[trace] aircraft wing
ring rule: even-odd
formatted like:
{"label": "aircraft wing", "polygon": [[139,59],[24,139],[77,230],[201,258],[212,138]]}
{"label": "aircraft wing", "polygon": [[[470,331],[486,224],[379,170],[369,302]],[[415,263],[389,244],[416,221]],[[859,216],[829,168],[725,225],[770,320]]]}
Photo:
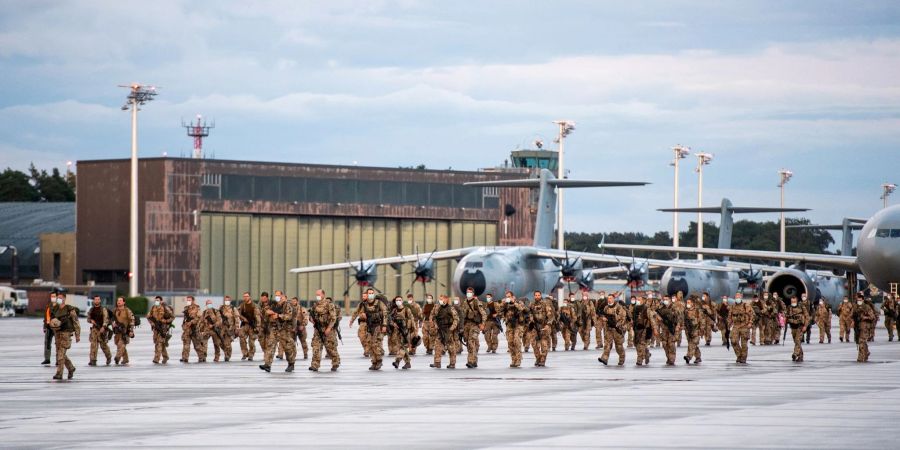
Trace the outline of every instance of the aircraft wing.
{"label": "aircraft wing", "polygon": [[[583,261],[592,262],[598,262],[618,264],[626,264],[630,262],[631,257],[616,257],[612,255],[583,252],[567,252],[563,250],[549,249],[537,249],[533,255],[544,258],[565,259],[574,259],[579,258]],[[681,261],[676,261],[642,258],[637,259],[642,262],[646,262],[650,267],[669,267],[689,269],[706,270],[718,272],[736,272],[740,269],[730,267],[700,264]],[[606,243],[603,247],[610,247]]]}
{"label": "aircraft wing", "polygon": [[[433,253],[423,253],[416,255],[400,255],[392,257],[387,257],[361,260],[367,265],[375,263],[376,265],[393,264],[407,262],[417,262],[417,259],[430,257],[434,260],[438,260],[459,259],[480,247],[468,247],[466,248],[437,251]],[[290,269],[289,272],[298,274],[339,270],[344,270],[359,267],[361,261],[350,261],[346,262]]]}
{"label": "aircraft wing", "polygon": [[814,264],[827,267],[859,272],[859,265],[856,257],[852,256],[833,255],[787,252],[748,250],[705,248],[658,246],[643,245],[611,244],[606,243],[603,247],[615,249],[696,254],[700,254],[712,256],[744,258]]}

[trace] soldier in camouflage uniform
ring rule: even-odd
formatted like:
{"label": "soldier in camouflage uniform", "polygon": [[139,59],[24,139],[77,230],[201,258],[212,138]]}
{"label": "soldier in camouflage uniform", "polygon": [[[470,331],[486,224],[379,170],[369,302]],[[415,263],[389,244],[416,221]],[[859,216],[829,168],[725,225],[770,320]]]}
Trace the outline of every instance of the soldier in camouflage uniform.
{"label": "soldier in camouflage uniform", "polygon": [[499,343],[499,335],[501,330],[500,323],[500,311],[502,308],[502,304],[493,300],[493,295],[489,293],[486,296],[486,307],[487,319],[485,325],[484,334],[488,353],[496,353]]}
{"label": "soldier in camouflage uniform", "polygon": [[263,292],[260,296],[259,305],[260,321],[258,334],[258,338],[261,349],[265,355],[265,349],[268,348],[268,342],[274,338],[271,333],[269,316],[267,312],[271,307],[271,303],[267,292]]}
{"label": "soldier in camouflage uniform", "polygon": [[[331,298],[324,295],[324,290],[316,290],[316,303],[309,309],[309,320],[313,327],[312,348],[312,359],[309,368],[310,371],[318,371],[320,367],[323,347],[325,347],[327,353],[331,355],[332,372],[337,371],[340,365],[340,357],[337,348],[333,344],[334,340],[330,338],[334,331],[333,326],[337,321],[339,313]],[[352,320],[350,325],[352,329]]]}
{"label": "soldier in camouflage uniform", "polygon": [[676,328],[676,339],[677,345],[679,348],[682,344],[684,326],[683,322],[684,316],[684,292],[679,291],[673,299],[672,297],[672,305],[676,312],[677,316],[678,324]]}
{"label": "soldier in camouflage uniform", "polygon": [[478,297],[474,295],[474,291],[471,287],[466,289],[466,300],[463,304],[462,310],[463,324],[463,334],[467,349],[467,368],[477,368],[478,354],[480,343],[479,335],[484,331],[487,318],[487,314],[484,307]]}
{"label": "soldier in camouflage uniform", "polygon": [[632,295],[629,301],[628,305],[625,305],[621,302],[620,302],[625,310],[626,314],[626,321],[625,326],[627,338],[626,340],[627,348],[634,348],[634,332],[631,312],[636,301],[636,296]]}
{"label": "soldier in camouflage uniform", "polygon": [[882,310],[884,314],[884,325],[888,333],[889,338],[889,342],[893,341],[895,328],[900,330],[897,326],[898,324],[897,320],[898,316],[898,307],[897,302],[893,295],[885,292],[883,295]]}
{"label": "soldier in camouflage uniform", "polygon": [[699,303],[696,297],[692,295],[686,301],[685,309],[683,315],[683,320],[688,347],[687,354],[683,357],[687,364],[691,363],[692,358],[695,364],[702,362],[699,344],[701,336],[704,332],[703,324],[704,322],[704,313],[701,307],[694,303]]}
{"label": "soldier in camouflage uniform", "polygon": [[60,293],[56,299],[56,308],[52,310],[52,315],[48,325],[54,332],[56,348],[57,365],[55,374],[53,379],[57,380],[61,380],[64,369],[68,370],[67,379],[72,379],[75,371],[75,367],[71,360],[67,357],[67,351],[71,346],[71,337],[74,332],[76,342],[80,342],[80,325],[78,317],[77,309],[73,306],[65,304],[65,295]]}
{"label": "soldier in camouflage uniform", "polygon": [[219,314],[221,318],[222,324],[221,330],[222,348],[224,355],[224,361],[229,361],[232,354],[232,344],[234,339],[239,335],[240,329],[240,315],[237,310],[232,305],[232,300],[230,296],[225,296],[223,304],[219,310]]}
{"label": "soldier in camouflage uniform", "polygon": [[535,367],[545,367],[547,355],[551,344],[551,334],[555,324],[556,313],[549,299],[542,299],[542,295],[540,291],[534,291],[534,299],[530,308],[532,324],[535,334],[533,345],[534,345]]}
{"label": "soldier in camouflage uniform", "polygon": [[604,365],[608,364],[609,355],[614,344],[618,357],[618,365],[621,366],[625,364],[625,353],[623,345],[623,336],[626,325],[626,318],[627,314],[624,307],[616,301],[614,296],[608,295],[606,305],[602,310],[599,319],[606,322],[605,326],[607,334],[604,347],[604,351],[598,361]]}
{"label": "soldier in camouflage uniform", "polygon": [[260,330],[261,322],[260,310],[253,301],[249,292],[244,292],[242,296],[242,302],[239,308],[239,312],[241,321],[241,327],[239,337],[240,345],[242,353],[242,360],[247,360],[252,361],[256,350],[256,342],[258,334]]}
{"label": "soldier in camouflage uniform", "polygon": [[382,295],[376,295],[374,289],[369,288],[366,293],[366,300],[363,306],[363,312],[365,316],[368,340],[367,344],[372,363],[368,370],[380,370],[384,353],[383,344],[383,336],[387,331],[388,317],[388,312]]}
{"label": "soldier in camouflage uniform", "polygon": [[208,348],[208,342],[211,337],[214,349],[214,362],[219,362],[221,357],[223,341],[222,338],[222,328],[223,322],[218,310],[214,306],[211,299],[207,299],[204,306],[204,309],[201,315],[201,322],[200,326],[202,339],[204,347]]}
{"label": "soldier in camouflage uniform", "polygon": [[763,325],[762,321],[765,313],[765,304],[761,302],[757,294],[753,294],[750,304],[754,314],[754,319],[750,331],[750,345],[757,345],[757,334],[758,334],[760,345],[763,341],[762,329]]}
{"label": "soldier in camouflage uniform", "polygon": [[715,307],[708,293],[704,291],[700,301],[699,308],[703,314],[703,330],[702,335],[706,346],[710,346],[713,332],[717,332],[716,323],[716,316]]}
{"label": "soldier in camouflage uniform", "polygon": [[457,343],[457,330],[459,326],[459,316],[455,308],[451,304],[448,296],[441,294],[439,297],[439,305],[432,309],[432,313],[428,320],[434,324],[435,329],[434,350],[434,360],[430,367],[435,368],[440,368],[442,354],[446,351],[449,358],[449,364],[445,367],[449,369],[454,369],[457,355],[456,349]]}
{"label": "soldier in camouflage uniform", "polygon": [[819,304],[816,310],[815,319],[819,332],[819,344],[824,343],[825,337],[830,345],[831,342],[831,321],[832,311],[829,305],[824,300],[820,299]]}
{"label": "soldier in camouflage uniform", "polygon": [[291,305],[294,311],[295,316],[294,327],[294,340],[300,343],[303,353],[303,358],[304,360],[308,359],[308,354],[307,325],[309,322],[309,312],[303,306],[299,304],[299,299],[296,297],[292,297],[291,301]]}
{"label": "soldier in camouflage uniform", "polygon": [[676,332],[679,320],[677,316],[678,314],[673,305],[669,296],[663,296],[661,306],[657,308],[656,313],[659,318],[659,326],[660,340],[666,355],[666,365],[671,366],[675,364],[676,350]]}
{"label": "soldier in camouflage uniform", "polygon": [[520,368],[522,360],[522,339],[528,322],[529,314],[528,310],[522,301],[515,298],[512,292],[507,291],[501,307],[500,308],[500,313],[504,320],[506,325],[506,337],[511,360],[510,368]]}
{"label": "soldier in camouflage uniform", "polygon": [[429,319],[435,306],[432,294],[426,292],[426,301],[422,311],[421,327],[424,347],[426,348],[426,354],[430,355],[433,354],[434,348],[434,342],[436,338],[436,331],[434,322]]}
{"label": "soldier in camouflage uniform", "polygon": [[116,364],[128,365],[129,361],[127,350],[127,345],[134,336],[134,325],[135,321],[133,312],[125,306],[125,301],[124,297],[118,297],[116,307],[113,313],[113,324],[114,339],[117,349],[114,360]]}
{"label": "soldier in camouflage uniform", "polygon": [[101,348],[106,358],[106,365],[110,364],[112,358],[110,349],[108,345],[109,335],[109,330],[108,328],[111,324],[111,318],[109,312],[106,308],[101,306],[101,297],[98,295],[93,297],[93,305],[87,314],[88,322],[91,326],[89,340],[90,344],[89,361],[88,366],[96,366],[98,348]]}
{"label": "soldier in camouflage uniform", "polygon": [[590,300],[588,295],[585,291],[581,296],[580,300],[576,298],[574,309],[578,322],[578,331],[583,343],[583,350],[588,350],[589,348],[591,337],[591,330],[593,327],[592,321]]}
{"label": "soldier in camouflage uniform", "polygon": [[370,357],[370,353],[368,345],[369,341],[367,333],[367,326],[365,326],[365,319],[364,308],[366,301],[367,295],[364,291],[363,294],[355,312],[351,315],[349,327],[352,329],[353,323],[355,320],[359,326],[357,334],[363,351],[363,356],[367,358]]}
{"label": "soldier in camouflage uniform", "polygon": [[182,334],[183,345],[181,363],[188,363],[191,345],[192,344],[200,362],[205,362],[206,356],[206,344],[201,338],[201,331],[200,327],[201,319],[201,314],[199,306],[195,304],[195,297],[188,295],[185,300],[185,307],[183,311]]}
{"label": "soldier in camouflage uniform", "polygon": [[652,325],[649,313],[649,307],[645,304],[646,300],[644,297],[636,300],[632,308],[631,312],[635,335],[635,345],[637,356],[637,360],[636,364],[639,366],[649,363],[650,354],[648,346],[652,335]]}
{"label": "soldier in camouflage uniform", "polygon": [[389,314],[390,333],[396,337],[400,344],[395,355],[395,360],[392,364],[396,369],[400,368],[400,362],[404,361],[403,370],[411,368],[411,363],[409,355],[409,349],[412,343],[412,330],[415,326],[416,322],[415,316],[410,308],[404,307],[404,303],[401,296],[396,296]]}
{"label": "soldier in camouflage uniform", "polygon": [[259,369],[269,372],[276,353],[276,347],[281,346],[284,350],[288,365],[285,372],[293,372],[296,355],[296,348],[294,342],[294,313],[290,303],[282,291],[276,289],[274,300],[264,312],[269,324],[269,334],[267,338],[267,345],[264,349],[264,364],[260,365]]}
{"label": "soldier in camouflage uniform", "polygon": [[850,331],[852,328],[852,320],[853,306],[850,302],[848,296],[843,297],[842,302],[838,308],[839,328],[839,340],[842,342],[850,342]]}
{"label": "soldier in camouflage uniform", "polygon": [[409,309],[414,318],[414,322],[408,325],[409,329],[409,345],[407,350],[409,355],[415,355],[417,350],[418,345],[422,340],[419,334],[419,329],[423,320],[422,312],[422,308],[415,300],[414,296],[410,293],[406,298],[405,308]]}
{"label": "soldier in camouflage uniform", "polygon": [[858,355],[857,362],[867,362],[870,355],[868,348],[868,343],[874,332],[877,321],[877,315],[872,305],[864,300],[861,294],[857,294],[856,303],[852,315],[853,324],[858,351]]}
{"label": "soldier in camouflage uniform", "polygon": [[577,318],[572,304],[574,299],[574,294],[570,294],[570,296],[564,300],[564,304],[559,309],[559,313],[560,327],[564,343],[564,351],[574,350],[577,338]]}
{"label": "soldier in camouflage uniform", "polygon": [[791,298],[791,302],[787,309],[786,314],[787,325],[791,327],[791,335],[794,342],[794,349],[792,353],[792,360],[796,362],[803,362],[803,356],[802,343],[804,339],[804,334],[809,322],[809,310],[804,304],[800,303],[795,295]]}
{"label": "soldier in camouflage uniform", "polygon": [[746,364],[748,353],[748,345],[750,334],[750,330],[753,325],[755,316],[751,305],[743,302],[742,294],[739,291],[735,296],[735,304],[730,308],[729,315],[729,321],[731,325],[731,344],[736,356],[736,362],[739,364]]}
{"label": "soldier in camouflage uniform", "polygon": [[154,305],[150,310],[147,316],[152,328],[154,347],[154,355],[153,364],[159,364],[161,359],[161,364],[166,364],[169,359],[167,349],[169,341],[171,337],[171,325],[175,319],[174,311],[170,308],[160,296],[155,296]]}
{"label": "soldier in camouflage uniform", "polygon": [[730,345],[730,340],[728,336],[730,331],[729,316],[731,307],[728,302],[728,297],[723,295],[720,303],[717,309],[717,327],[721,334],[722,341],[721,345],[723,346]]}

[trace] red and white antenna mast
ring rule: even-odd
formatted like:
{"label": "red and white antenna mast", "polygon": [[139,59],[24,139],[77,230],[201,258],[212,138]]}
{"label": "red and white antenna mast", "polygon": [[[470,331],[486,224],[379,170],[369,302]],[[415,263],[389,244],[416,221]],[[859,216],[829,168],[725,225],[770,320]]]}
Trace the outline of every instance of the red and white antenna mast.
{"label": "red and white antenna mast", "polygon": [[186,124],[182,121],[182,125],[187,131],[187,135],[193,138],[194,142],[192,158],[197,159],[203,158],[203,153],[202,148],[203,138],[209,136],[209,130],[215,127],[215,123],[208,124],[199,113],[196,117],[196,123],[190,122]]}

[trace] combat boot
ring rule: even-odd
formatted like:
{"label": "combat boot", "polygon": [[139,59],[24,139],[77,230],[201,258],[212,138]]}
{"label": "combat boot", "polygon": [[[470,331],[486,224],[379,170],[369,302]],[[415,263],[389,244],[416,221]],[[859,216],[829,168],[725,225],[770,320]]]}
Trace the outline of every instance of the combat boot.
{"label": "combat boot", "polygon": [[449,364],[445,367],[448,369],[455,369],[455,364]]}
{"label": "combat boot", "polygon": [[395,360],[392,364],[395,368],[395,369],[399,369],[399,360]]}
{"label": "combat boot", "polygon": [[73,378],[75,370],[77,369],[73,368],[68,372],[67,379],[71,380]]}
{"label": "combat boot", "polygon": [[406,370],[411,368],[411,364],[408,362],[403,365],[405,366],[402,366],[402,369]]}
{"label": "combat boot", "polygon": [[89,361],[88,365],[91,366],[96,366],[97,364],[96,365],[96,360],[93,360]]}
{"label": "combat boot", "polygon": [[428,367],[439,369],[441,368],[439,364],[437,365],[433,363],[428,365],[430,366]]}
{"label": "combat boot", "polygon": [[116,365],[119,365],[120,363],[120,357],[116,356],[114,360]]}
{"label": "combat boot", "polygon": [[430,349],[426,351],[426,355],[433,355],[433,350],[430,350]]}
{"label": "combat boot", "polygon": [[608,361],[602,358],[598,358],[598,361],[604,365],[604,366],[608,365]]}
{"label": "combat boot", "polygon": [[52,379],[56,380],[60,380],[62,379],[62,375],[61,374],[57,374],[52,377]]}
{"label": "combat boot", "polygon": [[684,356],[683,358],[686,362],[686,364],[690,364],[690,358],[688,356]]}
{"label": "combat boot", "polygon": [[619,361],[617,365],[620,366],[624,366],[625,362],[624,359],[623,359],[619,360]]}
{"label": "combat boot", "polygon": [[318,368],[310,366],[308,369],[310,371],[318,372]]}
{"label": "combat boot", "polygon": [[475,366],[474,365],[470,363],[466,363],[466,367],[470,369],[475,368]]}
{"label": "combat boot", "polygon": [[166,365],[169,359],[168,357],[163,357],[162,364]]}
{"label": "combat boot", "polygon": [[333,372],[337,372],[337,371],[339,367],[339,365],[336,365],[330,368],[332,369],[329,369]]}
{"label": "combat boot", "polygon": [[372,370],[373,371],[378,370],[376,365],[374,364],[372,364],[368,369],[368,370]]}
{"label": "combat boot", "polygon": [[698,364],[702,362],[702,359],[698,358],[696,358],[694,362],[696,364]]}
{"label": "combat boot", "polygon": [[44,365],[48,365],[52,362],[51,361],[46,359],[40,364]]}
{"label": "combat boot", "polygon": [[157,365],[160,364],[159,361],[154,359],[152,362],[152,363]]}
{"label": "combat boot", "polygon": [[267,365],[259,365],[259,367],[260,369],[269,373],[271,372],[271,367]]}
{"label": "combat boot", "polygon": [[285,370],[285,372],[287,372],[289,373],[294,371],[294,364],[289,364]]}

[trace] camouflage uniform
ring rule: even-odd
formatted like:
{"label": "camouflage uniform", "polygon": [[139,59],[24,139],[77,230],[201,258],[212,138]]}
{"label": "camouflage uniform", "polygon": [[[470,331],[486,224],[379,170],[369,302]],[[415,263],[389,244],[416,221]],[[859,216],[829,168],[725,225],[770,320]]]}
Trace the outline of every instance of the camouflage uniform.
{"label": "camouflage uniform", "polygon": [[503,304],[501,312],[506,324],[506,336],[511,360],[510,367],[516,368],[520,367],[522,360],[522,342],[524,331],[527,326],[529,315],[528,310],[521,300],[512,299],[511,301]]}
{"label": "camouflage uniform", "polygon": [[234,339],[240,335],[240,315],[236,309],[230,305],[223,305],[219,311],[222,322],[221,335],[223,352],[225,361],[229,361],[232,354],[232,344]]}
{"label": "camouflage uniform", "polygon": [[821,301],[816,310],[816,315],[815,319],[819,330],[819,343],[823,343],[825,338],[827,337],[827,342],[831,344],[831,321],[832,311],[828,304]]}
{"label": "camouflage uniform", "polygon": [[307,309],[298,304],[295,308],[296,323],[295,330],[295,340],[298,340],[301,346],[303,354],[303,360],[308,359],[308,349],[309,351],[308,341],[307,326],[309,322],[309,313]]}
{"label": "camouflage uniform", "polygon": [[[339,314],[336,306],[325,297],[315,303],[309,311],[310,320],[313,326],[313,335],[311,343],[312,349],[312,358],[309,370],[316,371],[320,368],[322,356],[322,350],[324,346],[327,353],[331,355],[332,371],[336,371],[340,364],[340,357],[337,348],[333,344],[333,339],[329,339],[330,336],[325,335],[327,330],[337,321]],[[335,330],[331,329],[330,334],[335,334]]]}
{"label": "camouflage uniform", "polygon": [[701,299],[699,307],[703,314],[703,327],[702,335],[706,346],[710,346],[712,338],[713,331],[717,330],[715,322],[716,320],[715,307],[708,296]]}
{"label": "camouflage uniform", "polygon": [[695,304],[690,307],[686,307],[683,314],[683,320],[688,347],[687,354],[683,357],[689,365],[692,358],[695,364],[702,362],[701,354],[699,347],[700,339],[705,331],[703,327],[704,321],[704,313],[701,306]]}
{"label": "camouflage uniform", "polygon": [[416,339],[419,335],[419,328],[423,320],[423,314],[421,306],[416,301],[409,299],[406,304],[406,308],[410,310],[414,318],[413,322],[407,325],[409,333],[409,344],[408,351],[409,355],[415,355],[417,350],[418,345],[413,343],[418,343],[422,339]]}
{"label": "camouflage uniform", "polygon": [[400,361],[404,362],[403,370],[411,368],[409,353],[409,349],[412,342],[412,331],[415,327],[416,321],[415,317],[411,309],[407,307],[395,307],[390,310],[390,334],[395,335],[400,344],[397,349],[393,366],[398,369]]}
{"label": "camouflage uniform", "polygon": [[752,328],[755,316],[751,305],[743,302],[737,303],[730,308],[729,315],[729,321],[732,325],[731,332],[731,346],[737,358],[736,363],[746,363],[748,354],[748,344],[750,336],[750,329]]}
{"label": "camouflage uniform", "polygon": [[882,305],[882,310],[884,313],[884,325],[888,333],[890,343],[894,338],[894,331],[897,326],[897,318],[898,308],[896,299],[889,295],[885,295]]}
{"label": "camouflage uniform", "polygon": [[432,312],[435,308],[434,303],[426,303],[422,311],[422,330],[423,344],[426,350],[426,354],[432,354],[434,350],[435,330],[435,323],[427,319],[431,317]]}
{"label": "camouflage uniform", "polygon": [[364,352],[364,357],[370,357],[369,342],[367,331],[367,326],[365,326],[366,317],[364,311],[365,300],[359,302],[359,304],[356,310],[352,315],[350,319],[351,326],[354,321],[357,321],[358,326],[358,330],[357,334],[362,348]]}
{"label": "camouflage uniform", "polygon": [[479,299],[473,296],[472,299],[468,299],[463,302],[463,334],[467,349],[467,368],[473,368],[477,367],[478,357],[478,353],[480,346],[480,335],[487,319],[487,314],[484,307]]}
{"label": "camouflage uniform", "polygon": [[168,345],[171,334],[170,330],[171,324],[175,319],[174,313],[168,305],[161,304],[153,306],[147,316],[149,322],[153,325],[152,329],[154,346],[154,363],[159,363],[161,358],[163,364],[167,363],[169,358],[167,350]]}
{"label": "camouflage uniform", "polygon": [[387,316],[388,312],[384,303],[379,300],[367,300],[363,305],[363,312],[366,316],[367,338],[367,344],[372,364],[369,368],[371,370],[380,370],[384,352],[383,345],[384,333],[387,328],[388,318]]}
{"label": "camouflage uniform", "polygon": [[853,311],[853,306],[846,298],[838,308],[839,326],[839,338],[841,342],[850,342],[850,332],[853,327],[853,321],[852,317]]}
{"label": "camouflage uniform", "polygon": [[754,319],[751,326],[750,333],[750,345],[757,345],[757,336],[759,339],[759,343],[762,344],[763,340],[762,328],[763,326],[762,322],[763,318],[765,305],[757,298],[753,298],[751,302],[751,308],[754,314]]}
{"label": "camouflage uniform", "polygon": [[866,301],[861,304],[857,304],[854,308],[852,316],[856,337],[858,349],[858,362],[867,362],[870,355],[868,348],[868,342],[874,333],[877,316],[873,306]]}
{"label": "camouflage uniform", "polygon": [[564,351],[574,350],[577,339],[577,318],[573,306],[569,303],[564,303],[564,305],[560,307],[559,312],[560,327],[564,343]]}
{"label": "camouflage uniform", "polygon": [[109,332],[108,328],[111,323],[109,312],[105,307],[99,306],[92,306],[87,315],[88,321],[91,325],[89,339],[90,343],[89,362],[89,366],[95,366],[97,358],[98,348],[101,348],[106,358],[106,364],[109,365],[111,360],[111,352],[108,344],[109,336]]}
{"label": "camouflage uniform", "polygon": [[484,335],[487,347],[487,352],[495,354],[499,344],[499,336],[500,332],[499,319],[500,313],[502,306],[497,300],[487,302],[486,312],[487,310],[487,319],[485,323]]}
{"label": "camouflage uniform", "polygon": [[678,322],[677,312],[671,304],[667,306],[663,303],[656,311],[659,318],[659,338],[666,355],[666,365],[674,365],[676,354],[676,333]]}
{"label": "camouflage uniform", "polygon": [[202,313],[200,329],[201,329],[201,337],[205,348],[208,348],[208,342],[211,337],[214,349],[214,362],[219,362],[222,351],[223,343],[222,332],[223,334],[223,322],[217,310],[209,305]]}
{"label": "camouflage uniform", "polygon": [[533,302],[531,306],[531,311],[532,327],[535,332],[533,345],[534,343],[535,366],[540,367],[545,367],[547,355],[552,341],[551,335],[555,325],[555,321],[556,313],[549,299],[541,299]]}
{"label": "camouflage uniform", "polygon": [[634,305],[631,302],[628,306],[623,306],[626,312],[626,321],[625,326],[627,337],[626,342],[628,348],[634,348],[634,331],[631,312]]}
{"label": "camouflage uniform", "polygon": [[[685,307],[681,296],[680,295],[672,300],[672,305],[675,310],[677,319],[677,323],[675,335],[678,348],[682,345],[683,332],[684,327],[683,320],[684,316],[683,315]],[[678,294],[681,294],[680,290]]]}
{"label": "camouflage uniform", "polygon": [[622,366],[625,362],[625,353],[623,345],[623,331],[625,331],[627,312],[617,301],[612,304],[608,304],[603,308],[600,320],[606,322],[606,326],[607,334],[602,355],[598,360],[606,366],[608,358],[614,344],[618,357],[618,365]]}
{"label": "camouflage uniform", "polygon": [[574,311],[578,322],[578,333],[580,334],[583,344],[583,350],[588,350],[590,345],[592,324],[591,308],[589,299],[576,299],[574,307]]}
{"label": "camouflage uniform", "polygon": [[134,316],[131,310],[124,306],[117,306],[113,313],[113,325],[114,339],[117,350],[114,360],[118,364],[128,364],[129,360],[126,346],[131,338],[133,338]]}
{"label": "camouflage uniform", "polygon": [[256,350],[256,342],[262,321],[259,308],[252,301],[246,302],[242,302],[240,307],[238,308],[241,321],[241,325],[239,339],[242,355],[242,360],[252,360]]}
{"label": "camouflage uniform", "polygon": [[457,342],[456,334],[459,326],[459,316],[455,308],[449,304],[438,304],[432,311],[430,320],[434,325],[435,329],[434,350],[434,361],[430,366],[436,368],[440,368],[442,354],[446,351],[449,358],[449,363],[447,368],[455,368],[456,358],[457,354],[456,350]]}
{"label": "camouflage uniform", "polygon": [[635,304],[632,309],[631,314],[635,332],[635,345],[637,356],[637,365],[649,364],[650,353],[648,348],[649,342],[652,336],[652,326],[649,311],[649,307],[643,304]]}
{"label": "camouflage uniform", "polygon": [[791,305],[787,307],[786,315],[787,323],[791,329],[791,335],[794,342],[794,349],[792,355],[792,360],[799,362],[803,362],[803,355],[802,344],[806,327],[809,322],[809,310],[804,304],[799,303],[796,305]]}
{"label": "camouflage uniform", "polygon": [[67,356],[67,351],[71,346],[72,333],[75,332],[76,340],[80,340],[80,334],[81,330],[76,308],[70,305],[58,305],[54,310],[52,310],[51,322],[54,318],[59,322],[59,326],[54,331],[57,361],[56,373],[53,379],[61,379],[65,368],[68,372],[68,379],[72,378],[75,370],[75,366]]}
{"label": "camouflage uniform", "polygon": [[605,339],[606,325],[604,320],[599,320],[600,313],[605,303],[601,302],[600,298],[595,300],[591,300],[591,305],[590,309],[593,323],[595,328],[595,336],[596,342],[595,349],[600,349],[604,347]]}
{"label": "camouflage uniform", "polygon": [[181,362],[188,363],[191,343],[197,355],[199,362],[205,362],[206,358],[206,345],[205,341],[201,339],[201,315],[199,306],[195,303],[184,307],[182,328],[183,332],[182,337],[183,345]]}
{"label": "camouflage uniform", "polygon": [[50,302],[44,311],[43,325],[44,339],[44,359],[43,364],[50,364],[51,355],[54,344],[54,330],[50,327],[49,322],[53,317],[53,314],[58,306],[52,298]]}
{"label": "camouflage uniform", "polygon": [[269,327],[270,333],[267,342],[267,346],[264,350],[264,363],[263,365],[270,368],[276,352],[276,346],[281,346],[284,350],[288,366],[286,371],[290,372],[293,371],[296,355],[296,349],[294,341],[294,313],[289,301],[282,297],[282,300],[270,304],[270,308],[266,311],[269,321]]}
{"label": "camouflage uniform", "polygon": [[725,346],[727,341],[730,345],[729,339],[725,336],[729,333],[729,323],[728,323],[730,311],[731,306],[725,301],[721,301],[723,302],[719,305],[717,309],[717,327],[721,335],[722,342],[721,346]]}
{"label": "camouflage uniform", "polygon": [[782,323],[784,323],[786,329],[786,303],[780,298],[773,296],[771,303],[772,309],[773,341],[775,345],[781,343],[782,335]]}

